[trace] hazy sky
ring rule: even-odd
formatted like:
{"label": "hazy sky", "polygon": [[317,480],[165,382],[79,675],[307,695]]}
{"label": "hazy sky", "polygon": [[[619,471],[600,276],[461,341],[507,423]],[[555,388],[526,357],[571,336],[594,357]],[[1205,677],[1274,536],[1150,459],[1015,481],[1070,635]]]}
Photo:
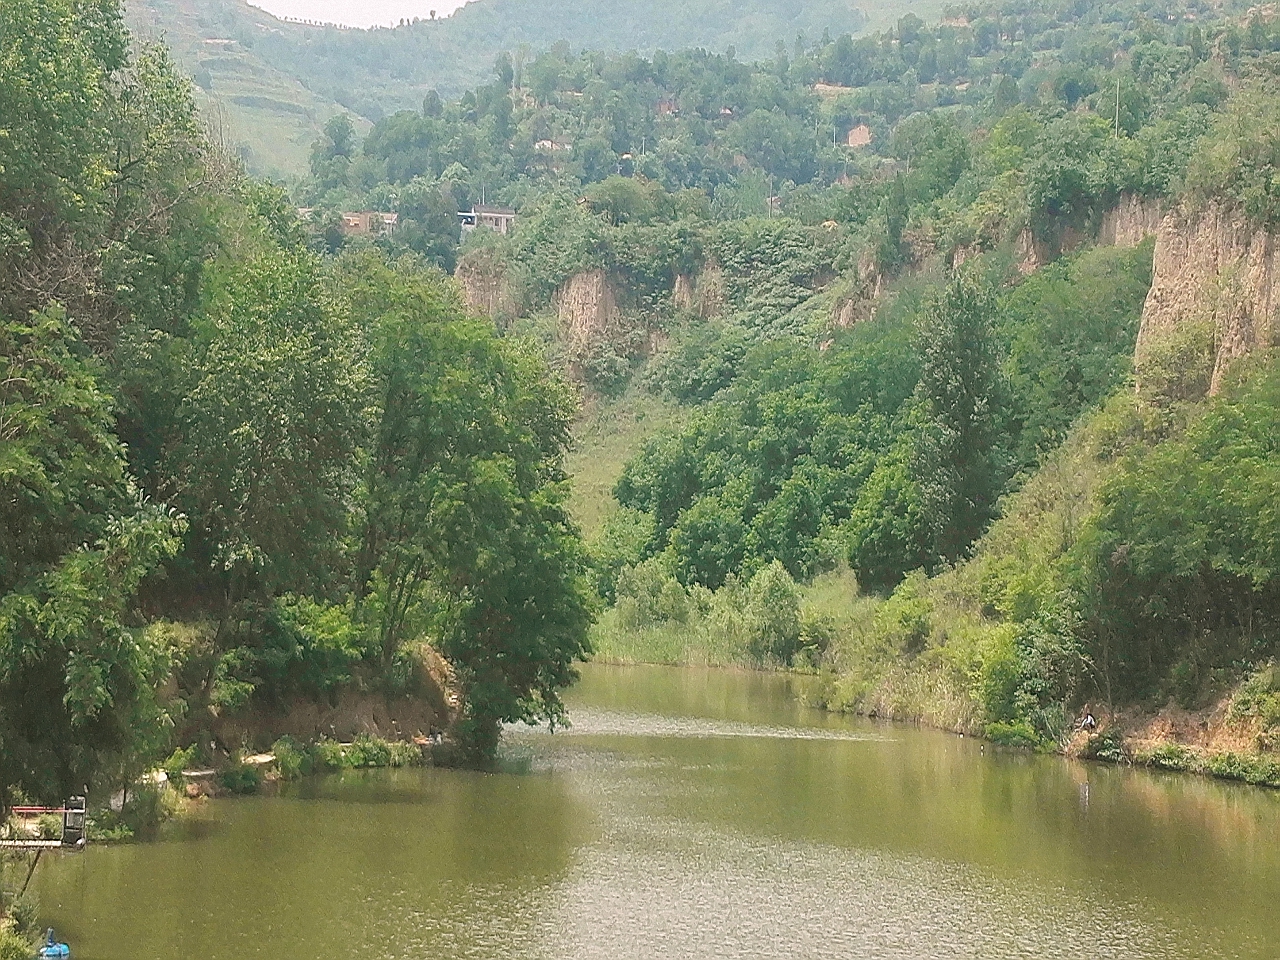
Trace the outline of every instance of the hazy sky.
{"label": "hazy sky", "polygon": [[394,25],[402,19],[427,18],[434,9],[438,17],[443,17],[462,6],[465,0],[248,0],[253,4],[279,17],[337,23],[357,27],[367,27],[377,25]]}

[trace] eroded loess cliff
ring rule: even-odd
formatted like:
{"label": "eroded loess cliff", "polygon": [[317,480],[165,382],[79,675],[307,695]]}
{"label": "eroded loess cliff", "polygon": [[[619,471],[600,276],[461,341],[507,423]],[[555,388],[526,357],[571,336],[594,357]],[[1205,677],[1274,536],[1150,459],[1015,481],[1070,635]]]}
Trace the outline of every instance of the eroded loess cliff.
{"label": "eroded loess cliff", "polygon": [[459,263],[455,273],[455,278],[461,287],[465,303],[469,311],[479,315],[491,317],[502,326],[519,315],[519,304],[504,261],[489,250],[479,250],[468,254]]}
{"label": "eroded loess cliff", "polygon": [[575,274],[555,296],[561,339],[570,355],[585,354],[596,343],[608,337],[618,324],[620,319],[616,296],[605,270],[598,268]]}
{"label": "eroded loess cliff", "polygon": [[1116,205],[1104,214],[1099,228],[1098,239],[1101,244],[1128,248],[1135,247],[1148,237],[1158,233],[1165,211],[1160,201],[1135,194],[1123,194]]}
{"label": "eroded loess cliff", "polygon": [[677,311],[694,315],[701,319],[711,319],[722,315],[725,304],[725,282],[722,268],[715,261],[707,262],[694,276],[683,274],[676,275],[672,296],[674,306]]}
{"label": "eroded loess cliff", "polygon": [[1277,302],[1278,252],[1275,234],[1248,222],[1240,212],[1215,203],[1198,210],[1177,209],[1163,218],[1157,232],[1152,283],[1144,308],[1135,357],[1139,388],[1187,399],[1217,393],[1232,362],[1256,349],[1274,346],[1278,340],[1275,313]]}

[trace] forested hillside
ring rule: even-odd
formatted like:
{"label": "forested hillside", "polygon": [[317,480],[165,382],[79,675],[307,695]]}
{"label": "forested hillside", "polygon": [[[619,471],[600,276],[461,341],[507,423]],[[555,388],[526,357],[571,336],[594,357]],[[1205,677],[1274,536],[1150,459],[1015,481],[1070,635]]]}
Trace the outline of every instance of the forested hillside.
{"label": "forested hillside", "polygon": [[[375,244],[413,249],[455,269],[470,303],[510,331],[542,338],[550,358],[589,391],[639,411],[646,393],[684,406],[620,470],[614,511],[592,537],[598,590],[610,607],[594,634],[603,657],[803,665],[828,673],[828,705],[944,724],[1031,745],[1065,745],[1086,704],[1138,741],[1096,740],[1078,750],[1151,750],[1139,722],[1168,707],[1205,754],[1143,754],[1167,765],[1204,766],[1218,743],[1273,744],[1269,665],[1277,640],[1272,493],[1278,464],[1269,436],[1270,282],[1277,22],[1265,13],[1009,4],[956,9],[937,27],[907,17],[885,34],[796,47],[754,66],[699,54],[598,58],[547,54],[527,64],[523,86],[503,59],[493,85],[378,122],[361,144],[337,121],[319,143],[300,198],[317,207],[316,241],[342,247],[334,212],[353,205],[397,207],[403,226]],[[509,238],[477,232],[460,243],[447,213],[483,195],[514,205],[520,216]],[[1230,767],[1241,777],[1276,779],[1276,765]],[[1213,436],[1204,481],[1190,467]]]}
{"label": "forested hillside", "polygon": [[446,277],[418,259],[357,250],[330,259],[313,252],[282,192],[248,178],[202,136],[187,81],[159,47],[131,45],[114,3],[19,1],[0,6],[0,537],[0,807],[20,797],[57,801],[87,785],[99,803],[178,748],[220,764],[267,737],[299,702],[334,707],[353,695],[377,701],[392,718],[401,709],[452,729],[463,755],[491,756],[503,720],[560,717],[559,694],[584,650],[591,609],[580,542],[565,513],[563,460],[574,397],[534,350],[467,316]]}
{"label": "forested hillside", "polygon": [[[792,666],[822,672],[827,706],[927,721],[1035,746],[1064,746],[1086,705],[1104,724],[1080,749],[1119,758],[1140,719],[1175,708],[1230,740],[1234,752],[1141,754],[1261,781],[1280,779],[1273,759],[1238,756],[1275,749],[1278,549],[1273,290],[1280,22],[1263,12],[1011,1],[956,9],[936,25],[908,15],[881,34],[791,37],[758,63],[704,50],[616,54],[553,50],[486,58],[491,80],[452,99],[429,93],[367,125],[344,112],[327,121],[293,195],[250,178],[197,121],[193,87],[160,46],[130,41],[115,4],[19,1],[0,7],[0,312],[5,375],[0,381],[0,763],[2,795],[58,798],[77,785],[115,789],[179,747],[236,753],[276,734],[297,704],[338,711],[353,696],[423,706],[471,760],[493,755],[502,720],[562,718],[559,694],[593,641],[602,657]],[[579,410],[576,459],[613,498],[573,507],[592,527],[585,546],[571,514],[565,455]],[[460,233],[457,212],[483,200],[514,207],[513,231]],[[397,213],[395,228],[359,235],[338,217],[351,209]]]}
{"label": "forested hillside", "polygon": [[[130,0],[128,18],[135,33],[168,43],[182,68],[195,77],[203,112],[218,119],[253,171],[279,177],[296,175],[305,167],[306,148],[327,118],[342,109],[371,122],[403,108],[417,108],[430,93],[451,99],[484,82],[496,57],[503,52],[514,59],[516,72],[534,56],[554,48],[566,51],[651,51],[702,48],[718,53],[733,51],[745,61],[773,55],[780,42],[789,48],[799,36],[809,43],[866,27],[869,15],[847,0],[811,0],[807,2],[624,0],[620,3],[566,3],[561,0],[473,0],[448,17],[434,18],[424,6],[421,20],[386,29],[354,30],[281,21],[241,0]],[[903,0],[871,9],[878,23],[888,23],[908,9],[929,17],[942,7],[938,0]]]}

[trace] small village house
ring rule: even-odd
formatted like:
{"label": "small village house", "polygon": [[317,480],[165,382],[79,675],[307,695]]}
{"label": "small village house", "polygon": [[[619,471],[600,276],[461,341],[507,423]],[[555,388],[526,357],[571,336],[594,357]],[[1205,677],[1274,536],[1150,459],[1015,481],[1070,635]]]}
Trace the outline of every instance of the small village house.
{"label": "small village house", "polygon": [[515,211],[509,208],[481,204],[473,206],[470,211],[460,211],[458,215],[461,222],[461,226],[464,233],[477,228],[484,228],[493,230],[504,235],[508,234],[516,217]]}
{"label": "small village house", "polygon": [[349,236],[374,235],[393,230],[398,225],[398,214],[393,212],[369,211],[345,212],[341,214],[341,229],[343,234]]}

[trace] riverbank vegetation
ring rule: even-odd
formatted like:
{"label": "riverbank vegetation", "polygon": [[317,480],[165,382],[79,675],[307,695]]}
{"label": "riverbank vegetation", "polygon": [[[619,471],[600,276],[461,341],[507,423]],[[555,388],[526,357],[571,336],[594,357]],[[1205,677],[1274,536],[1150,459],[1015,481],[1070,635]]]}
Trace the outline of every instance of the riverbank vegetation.
{"label": "riverbank vegetation", "polygon": [[[858,170],[846,185],[818,162],[803,186],[778,168],[772,218],[747,219],[729,202],[700,208],[681,199],[689,184],[639,172],[583,188],[577,205],[532,203],[513,237],[463,250],[461,275],[480,263],[509,287],[501,323],[567,322],[556,298],[576,274],[601,269],[615,286],[619,314],[600,336],[557,358],[603,396],[641,387],[681,403],[687,415],[643,444],[619,473],[614,504],[591,543],[598,591],[609,607],[592,634],[605,659],[816,667],[827,706],[983,733],[1000,742],[1104,756],[1109,749],[1075,733],[1075,720],[1090,711],[1128,744],[1118,757],[1167,766],[1159,741],[1186,737],[1170,716],[1204,723],[1182,766],[1267,783],[1274,720],[1231,708],[1237,687],[1274,660],[1280,633],[1274,619],[1274,450],[1268,399],[1275,361],[1262,348],[1207,397],[1215,363],[1212,328],[1187,322],[1145,360],[1135,389],[1134,349],[1152,271],[1151,235],[1165,210],[1225,210],[1249,231],[1270,226],[1264,181],[1276,155],[1269,131],[1271,22],[1260,17],[1172,22],[1058,14],[1073,23],[1078,44],[1047,28],[1035,66],[1000,72],[968,61],[966,90],[950,110],[916,101],[892,118],[880,101],[866,113],[875,148],[831,153]],[[876,89],[874,70],[829,99],[809,101],[813,119]],[[805,598],[846,581],[836,615],[805,615]],[[762,615],[764,581],[778,586],[780,633]],[[972,30],[995,11],[966,11]],[[886,38],[907,45],[908,23]],[[711,137],[735,136],[729,119]]]}
{"label": "riverbank vegetation", "polygon": [[[388,700],[432,694],[457,698],[438,718],[468,759],[491,756],[502,721],[561,718],[559,694],[585,650],[591,608],[583,551],[565,511],[564,455],[574,395],[531,346],[468,317],[448,279],[419,258],[353,250],[329,259],[313,251],[280,189],[250,180],[203,135],[185,79],[160,47],[131,46],[114,3],[19,2],[0,10],[0,408],[0,805],[19,797],[56,802],[87,787],[94,796],[125,790],[176,746],[207,743],[223,759],[244,745],[219,739],[238,718],[272,715],[303,701],[323,703],[353,689]],[[442,654],[448,676],[430,670]]]}
{"label": "riverbank vegetation", "polygon": [[[1264,345],[1217,378],[1209,321],[1189,323],[1148,353],[1136,382],[1133,359],[1152,271],[1151,220],[1171,205],[1229,210],[1253,231],[1273,226],[1275,19],[1152,14],[1142,5],[981,4],[931,26],[911,16],[875,37],[804,39],[753,65],[701,51],[612,56],[550,49],[519,65],[499,56],[492,84],[381,118],[363,139],[340,117],[314,146],[310,176],[286,190],[251,179],[203,133],[190,90],[161,47],[131,43],[114,2],[12,0],[0,15],[0,711],[0,803],[127,790],[175,749],[195,747],[237,789],[255,779],[238,760],[246,748],[267,749],[304,710],[306,749],[276,743],[290,772],[409,750],[370,740],[335,755],[333,712],[356,697],[390,724],[396,704],[417,704],[412,734],[448,727],[454,760],[491,759],[504,721],[563,721],[560,693],[592,646],[613,659],[787,666],[819,671],[827,707],[926,721],[1030,746],[1107,751],[1072,734],[1072,720],[1088,707],[1114,732],[1161,711],[1233,703],[1223,722],[1274,750],[1273,664],[1277,654],[1277,371]],[[583,425],[586,545],[571,517],[566,455],[580,396],[595,404],[595,437]],[[519,207],[511,234],[460,233],[457,212],[484,198]],[[363,209],[397,213],[396,229],[355,236],[338,214]]]}

